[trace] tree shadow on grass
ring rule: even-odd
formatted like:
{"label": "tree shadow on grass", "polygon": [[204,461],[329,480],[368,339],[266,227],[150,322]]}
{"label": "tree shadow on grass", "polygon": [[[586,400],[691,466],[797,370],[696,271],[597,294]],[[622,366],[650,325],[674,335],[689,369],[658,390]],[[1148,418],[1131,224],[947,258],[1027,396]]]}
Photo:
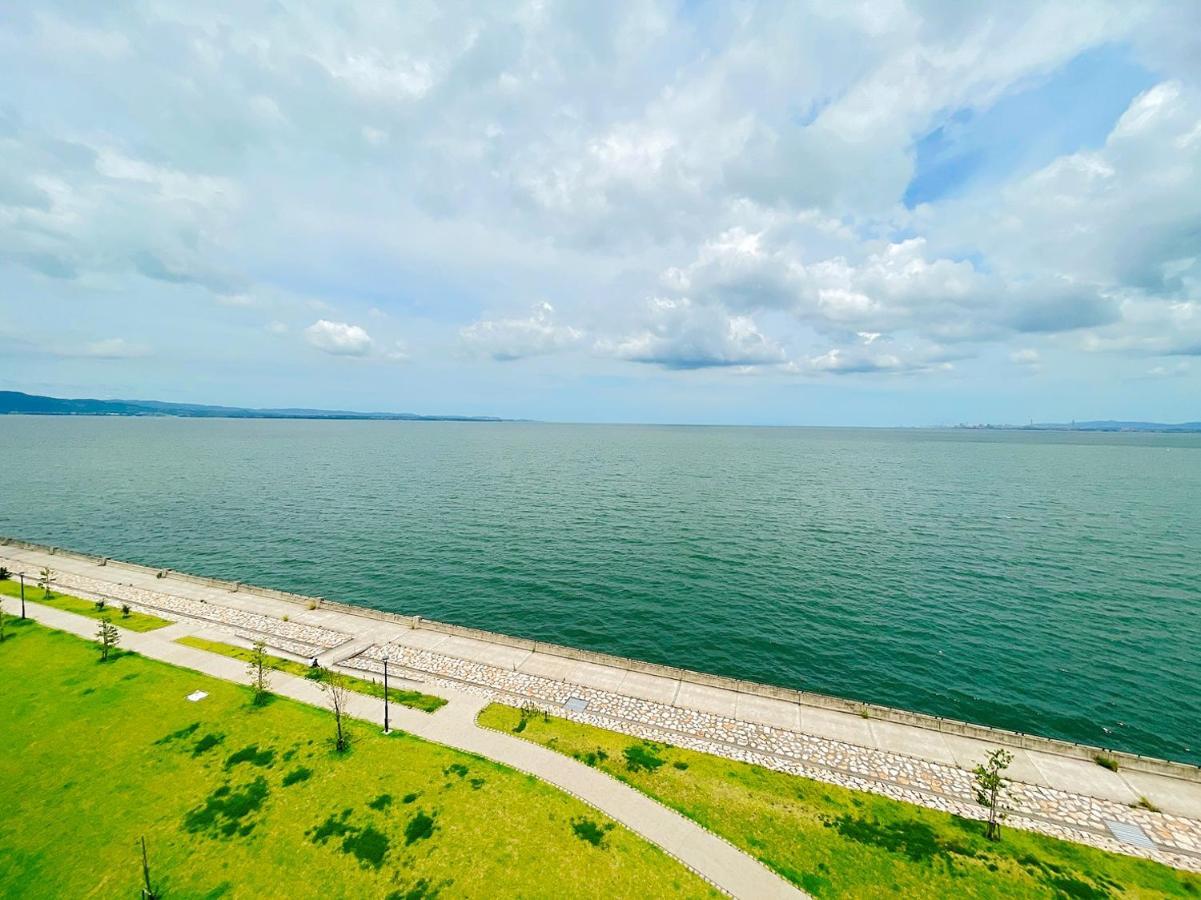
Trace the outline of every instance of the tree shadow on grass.
{"label": "tree shadow on grass", "polygon": [[[823,824],[836,830],[843,837],[861,844],[873,846],[901,855],[916,863],[932,863],[939,858],[946,861],[976,859],[995,872],[1001,856],[985,851],[976,851],[966,844],[940,833],[931,825],[918,821],[881,822],[876,820],[844,815],[834,819],[826,819]],[[1025,868],[1030,876],[1041,881],[1058,897],[1074,900],[1105,900],[1124,894],[1124,886],[1099,875],[1085,875],[1048,860],[1029,855],[1009,857]],[[983,837],[983,824],[954,816],[951,824],[966,837]]]}
{"label": "tree shadow on grass", "polygon": [[259,810],[270,793],[266,780],[259,775],[251,782],[234,789],[227,784],[216,789],[205,801],[203,805],[188,812],[184,820],[184,828],[191,833],[203,833],[213,837],[248,836],[256,824],[246,820]]}
{"label": "tree shadow on grass", "polygon": [[248,763],[259,768],[273,768],[276,751],[270,747],[260,750],[257,744],[251,744],[237,751],[228,757],[225,763],[225,769],[228,770],[241,763]]}
{"label": "tree shadow on grass", "polygon": [[889,852],[902,855],[914,862],[931,862],[938,858],[950,860],[954,857],[974,858],[978,855],[964,844],[942,838],[932,826],[920,821],[904,821],[884,822],[845,814],[837,818],[824,820],[825,825],[837,831],[842,837],[860,844],[878,847]]}
{"label": "tree shadow on grass", "polygon": [[372,868],[378,870],[382,865],[390,849],[390,840],[385,834],[376,829],[372,825],[360,826],[349,821],[353,809],[345,809],[337,816],[331,815],[323,822],[306,832],[315,844],[325,845],[333,838],[341,837],[341,851],[354,856],[363,868]]}

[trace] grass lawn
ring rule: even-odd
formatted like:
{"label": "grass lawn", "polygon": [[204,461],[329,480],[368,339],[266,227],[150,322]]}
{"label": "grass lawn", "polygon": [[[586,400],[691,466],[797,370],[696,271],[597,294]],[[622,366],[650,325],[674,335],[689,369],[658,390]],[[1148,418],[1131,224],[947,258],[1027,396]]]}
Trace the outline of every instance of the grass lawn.
{"label": "grass lawn", "polygon": [[996,898],[1101,898],[1201,897],[1201,878],[1166,866],[1012,829],[1005,829],[1000,844],[983,838],[983,823],[699,752],[639,740],[622,734],[540,714],[525,717],[515,708],[492,704],[481,713],[480,723],[544,745],[608,772],[725,837],[807,891],[819,897]]}
{"label": "grass lawn", "polygon": [[[443,698],[411,690],[400,690],[389,686],[389,697],[394,702],[427,712],[433,712],[446,705],[447,701]],[[226,643],[190,636],[175,639],[177,643],[249,662],[252,655],[249,649]],[[271,655],[265,656],[272,669],[307,678],[316,679],[324,670],[302,663]],[[348,688],[357,692],[383,698],[383,684],[368,679],[346,676]]]}
{"label": "grass lawn", "polygon": [[[332,751],[333,719],[326,711],[280,698],[256,708],[249,689],[128,653],[104,664],[87,641],[28,622],[14,628],[0,650],[0,896],[30,898],[136,897],[141,884],[139,837],[147,838],[152,875],[164,898],[427,898],[435,896],[714,896],[706,884],[663,852],[571,797],[535,779],[476,757],[399,733],[386,737],[364,723],[352,723],[353,749],[341,757]],[[184,698],[198,688],[210,695],[196,704]]]}
{"label": "grass lawn", "polygon": [[[98,620],[107,617],[117,626],[138,632],[147,632],[173,624],[156,616],[131,610],[128,616],[122,614],[120,604],[108,603],[104,610],[98,610],[95,601],[79,598],[52,590],[50,598],[44,597],[44,592],[27,578],[25,590],[27,601],[34,602]],[[20,598],[20,584],[14,580],[0,581],[0,597]],[[19,614],[20,606],[18,598],[16,602],[5,602],[6,612]]]}

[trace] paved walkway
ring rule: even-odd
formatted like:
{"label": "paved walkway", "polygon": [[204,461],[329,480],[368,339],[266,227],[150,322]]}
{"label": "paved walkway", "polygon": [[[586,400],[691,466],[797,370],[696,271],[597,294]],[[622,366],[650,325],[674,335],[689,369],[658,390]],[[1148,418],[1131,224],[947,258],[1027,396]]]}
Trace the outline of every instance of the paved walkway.
{"label": "paved walkway", "polygon": [[[806,898],[806,895],[737,848],[639,792],[594,769],[537,745],[477,726],[475,719],[489,699],[443,687],[435,692],[451,702],[433,715],[392,704],[389,723],[397,729],[497,761],[536,777],[570,793],[664,850],[722,891],[737,898]],[[173,639],[205,629],[184,622],[144,634],[122,630],[121,646],[149,657],[229,681],[245,682],[245,665],[240,661],[176,643]],[[96,621],[34,602],[26,602],[30,617],[48,626],[89,638],[95,636]],[[328,699],[312,681],[277,671],[272,678],[272,692],[326,709]],[[347,713],[355,718],[382,724],[381,700],[351,693]],[[11,613],[13,603],[5,597]]]}
{"label": "paved walkway", "polygon": [[[0,564],[33,573],[44,564],[57,570],[63,588],[82,595],[107,596],[218,632],[213,638],[246,642],[261,638],[278,651],[308,660],[314,655],[347,668],[378,672],[386,655],[394,672],[401,666],[435,693],[469,695],[475,703],[491,700],[514,704],[530,702],[561,716],[634,735],[672,743],[967,816],[980,817],[969,770],[993,746],[984,741],[756,695],[735,692],[613,666],[599,665],[457,634],[356,615],[335,607],[308,609],[294,602],[171,577],[158,578],[150,571],[10,546],[0,546]],[[1126,769],[1115,774],[1088,761],[1034,750],[1015,750],[1010,775],[1016,780],[1010,825],[1201,871],[1201,783]],[[1155,845],[1151,850],[1118,838],[1110,825],[1137,825]],[[1148,797],[1163,813],[1131,807],[1141,797]]]}

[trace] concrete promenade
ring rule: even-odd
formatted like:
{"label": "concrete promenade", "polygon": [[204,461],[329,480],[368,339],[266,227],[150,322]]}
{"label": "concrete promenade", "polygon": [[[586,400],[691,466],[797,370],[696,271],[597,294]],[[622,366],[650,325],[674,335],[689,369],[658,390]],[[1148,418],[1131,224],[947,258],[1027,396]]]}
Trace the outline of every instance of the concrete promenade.
{"label": "concrete promenade", "polygon": [[[414,733],[510,762],[485,747],[461,743],[465,736],[490,734],[469,724],[483,702],[530,703],[558,715],[622,732],[681,745],[972,817],[983,815],[974,801],[970,770],[996,744],[977,738],[703,683],[544,652],[458,630],[415,626],[398,617],[376,618],[333,605],[311,608],[283,597],[165,574],[162,578],[151,570],[14,545],[0,546],[0,564],[33,575],[44,565],[54,569],[63,592],[116,599],[182,623],[164,631],[136,637],[158,645],[179,630],[244,644],[261,638],[277,652],[363,672],[378,673],[384,660],[423,684],[422,689],[451,698],[451,704],[432,719],[463,723],[463,734],[447,738],[413,728]],[[1201,786],[1194,768],[1148,760],[1138,769],[1123,764],[1116,774],[1076,754],[1050,752],[1057,744],[1033,741],[1040,749],[1008,746],[1016,756],[1009,773],[1016,781],[1009,824],[1201,872]],[[661,844],[599,801],[597,807]],[[1135,826],[1146,840],[1132,840],[1121,826]],[[1133,807],[1143,796],[1164,812]],[[569,768],[599,774],[550,753]],[[514,739],[493,734],[502,741],[497,754]],[[188,655],[212,656],[171,644]],[[617,784],[600,775],[609,794]]]}

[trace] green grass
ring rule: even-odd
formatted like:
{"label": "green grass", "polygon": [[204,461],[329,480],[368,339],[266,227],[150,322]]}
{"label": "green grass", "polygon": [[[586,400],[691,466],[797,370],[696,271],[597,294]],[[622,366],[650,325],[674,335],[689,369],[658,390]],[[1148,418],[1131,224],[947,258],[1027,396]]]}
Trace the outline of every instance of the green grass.
{"label": "green grass", "polygon": [[1096,764],[1113,772],[1119,771],[1119,763],[1114,757],[1102,754],[1094,755],[1094,760]]}
{"label": "green grass", "polygon": [[556,750],[602,770],[635,787],[726,838],[816,897],[999,898],[1102,898],[1201,897],[1201,878],[1162,865],[1008,828],[999,844],[983,838],[983,823],[707,754],[640,740],[622,734],[540,714],[525,716],[511,706],[491,705],[480,714],[480,723]]}
{"label": "green grass", "polygon": [[[411,690],[400,690],[389,686],[389,698],[394,702],[426,712],[433,712],[448,704],[443,698]],[[251,660],[251,651],[243,647],[191,636],[176,638],[177,643],[248,662]],[[325,670],[313,669],[310,665],[267,654],[266,659],[272,669],[307,678],[313,678]],[[370,680],[347,675],[347,686],[355,692],[383,698],[383,684]]]}
{"label": "green grass", "polygon": [[[139,896],[141,835],[146,837],[153,877],[165,898],[417,898],[421,897],[714,896],[706,884],[663,852],[561,791],[500,765],[398,732],[386,737],[364,723],[352,723],[353,747],[345,756],[332,753],[333,719],[327,711],[279,698],[264,706],[253,706],[250,690],[129,653],[103,665],[88,642],[26,622],[0,648],[0,896],[30,898],[115,898]],[[184,698],[198,688],[210,695],[198,704]]]}
{"label": "green grass", "polygon": [[[27,580],[25,591],[27,601],[36,603],[99,620],[106,617],[119,627],[138,632],[145,632],[168,626],[173,623],[156,616],[131,610],[128,616],[122,615],[120,603],[108,602],[104,610],[97,609],[95,601],[80,598],[52,590],[50,598],[45,597],[43,590]],[[17,581],[0,581],[0,597],[20,598],[20,586]],[[16,603],[5,603],[6,612],[19,613],[19,599]]]}

